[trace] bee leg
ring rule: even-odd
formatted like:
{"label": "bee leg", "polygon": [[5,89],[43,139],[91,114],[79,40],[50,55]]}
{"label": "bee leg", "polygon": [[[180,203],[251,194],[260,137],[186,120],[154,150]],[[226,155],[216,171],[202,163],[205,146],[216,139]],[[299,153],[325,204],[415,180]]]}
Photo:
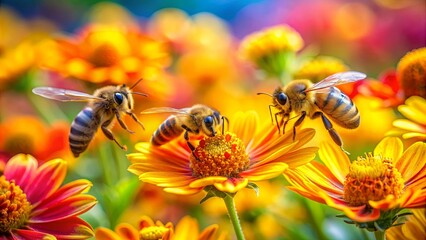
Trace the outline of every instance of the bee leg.
{"label": "bee leg", "polygon": [[226,121],[229,129],[229,121],[227,117],[223,116],[222,117],[222,135],[224,135],[225,123],[225,119]]}
{"label": "bee leg", "polygon": [[145,128],[142,122],[139,121],[139,120],[133,112],[126,112],[127,114],[131,116],[133,120],[137,122],[142,128],[144,131],[145,129]]}
{"label": "bee leg", "polygon": [[[333,127],[332,123],[330,121],[322,112],[318,112],[318,113],[321,117],[325,127],[328,131],[330,135],[333,140],[345,153],[350,154],[345,150],[343,148],[343,144],[342,140],[336,131]],[[317,113],[314,114],[317,115]]]}
{"label": "bee leg", "polygon": [[105,136],[109,139],[113,141],[122,149],[126,151],[127,151],[127,146],[123,145],[122,145],[119,143],[118,142],[113,135],[113,133],[107,128],[111,121],[110,119],[110,121],[106,121],[106,122],[102,124],[101,128]]}
{"label": "bee leg", "polygon": [[133,131],[128,129],[127,125],[123,122],[120,115],[118,111],[115,112],[116,116],[116,117],[121,127],[126,130],[130,133],[132,134],[136,132]]}
{"label": "bee leg", "polygon": [[192,145],[193,144],[189,142],[189,137],[188,133],[191,131],[187,126],[183,125],[182,124],[182,128],[186,130],[184,134],[184,139],[186,140],[187,144],[190,149],[192,154],[197,161],[200,161],[198,157],[196,156],[195,151],[196,148]]}
{"label": "bee leg", "polygon": [[[272,124],[273,124],[272,110],[272,107],[274,107],[274,105],[270,105],[268,106],[271,120]],[[276,117],[276,114],[275,115]]]}
{"label": "bee leg", "polygon": [[293,141],[295,140],[296,134],[296,127],[300,125],[303,121],[306,116],[306,112],[304,111],[303,110],[301,116],[297,119],[293,127]]}

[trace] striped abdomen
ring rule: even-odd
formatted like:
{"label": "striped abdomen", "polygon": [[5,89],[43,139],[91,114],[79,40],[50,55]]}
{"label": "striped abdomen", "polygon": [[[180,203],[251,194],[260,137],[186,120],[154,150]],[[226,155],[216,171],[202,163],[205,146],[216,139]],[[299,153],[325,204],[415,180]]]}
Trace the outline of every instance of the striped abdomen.
{"label": "striped abdomen", "polygon": [[360,116],[358,110],[349,97],[343,93],[336,87],[331,87],[328,92],[322,92],[320,91],[315,93],[315,103],[321,110],[337,124],[345,128],[352,129],[357,128],[360,123]]}
{"label": "striped abdomen", "polygon": [[77,157],[86,150],[89,144],[93,137],[96,132],[99,125],[100,121],[99,117],[94,114],[93,109],[89,107],[87,107],[80,111],[72,123],[69,136],[69,142],[71,150],[75,157]]}
{"label": "striped abdomen", "polygon": [[184,130],[182,127],[177,125],[176,118],[175,116],[171,116],[167,119],[166,119],[154,133],[151,139],[151,143],[154,145],[159,146],[164,144],[181,135]]}

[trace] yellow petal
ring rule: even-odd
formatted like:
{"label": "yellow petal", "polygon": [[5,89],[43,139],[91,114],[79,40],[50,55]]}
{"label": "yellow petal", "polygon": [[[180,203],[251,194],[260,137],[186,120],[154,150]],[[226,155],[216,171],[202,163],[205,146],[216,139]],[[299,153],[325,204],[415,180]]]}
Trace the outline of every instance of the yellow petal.
{"label": "yellow petal", "polygon": [[333,175],[337,177],[340,182],[344,182],[345,178],[349,171],[350,161],[348,157],[336,144],[329,142],[323,142],[320,146],[318,153],[321,160],[327,167],[331,171]]}
{"label": "yellow petal", "polygon": [[399,138],[395,137],[385,137],[376,147],[374,150],[374,155],[392,159],[395,162],[399,159],[402,154],[403,150],[403,144],[401,140]]}
{"label": "yellow petal", "polygon": [[398,119],[393,122],[393,126],[396,127],[409,131],[418,132],[425,132],[426,130],[424,126],[418,124],[406,119]]}
{"label": "yellow petal", "polygon": [[230,131],[234,133],[242,140],[247,147],[247,145],[253,138],[256,133],[257,126],[259,125],[259,117],[256,111],[249,111],[247,112],[238,112],[234,114],[232,123]]}
{"label": "yellow petal", "polygon": [[419,133],[409,132],[411,133],[406,133],[402,134],[403,139],[419,138],[417,139],[421,140],[426,140],[426,134],[424,133]]}
{"label": "yellow petal", "polygon": [[252,168],[247,171],[242,172],[240,175],[243,177],[247,178],[251,181],[260,181],[274,178],[278,176],[284,172],[288,167],[288,165],[284,163],[280,162],[276,162],[278,163],[272,163],[260,166],[261,167],[254,167]]}
{"label": "yellow petal", "polygon": [[400,172],[404,180],[408,181],[421,170],[423,169],[426,163],[426,143],[421,142],[417,142],[409,147],[403,154],[395,164],[396,167]]}
{"label": "yellow petal", "polygon": [[202,191],[203,188],[202,187],[198,188],[182,187],[178,188],[164,188],[164,191],[170,193],[181,195],[190,195],[195,194],[201,191]]}
{"label": "yellow petal", "polygon": [[425,113],[426,105],[423,109],[423,111],[422,112],[422,108],[417,108],[410,106],[404,105],[402,105],[398,107],[398,111],[402,113],[406,118],[423,125],[426,125],[426,111]]}
{"label": "yellow petal", "polygon": [[198,232],[199,227],[197,222],[195,219],[188,216],[184,216],[179,222],[176,226],[175,228],[175,232],[173,238],[176,239],[197,240],[199,234]]}
{"label": "yellow petal", "polygon": [[190,183],[189,187],[193,188],[204,187],[209,185],[213,185],[214,183],[223,182],[227,180],[228,179],[227,177],[219,176],[210,176],[212,177],[207,177],[199,179],[196,180]]}
{"label": "yellow petal", "polygon": [[233,179],[229,179],[221,183],[214,183],[214,186],[220,191],[225,192],[234,193],[246,187],[248,183],[248,179],[246,178],[231,178]]}

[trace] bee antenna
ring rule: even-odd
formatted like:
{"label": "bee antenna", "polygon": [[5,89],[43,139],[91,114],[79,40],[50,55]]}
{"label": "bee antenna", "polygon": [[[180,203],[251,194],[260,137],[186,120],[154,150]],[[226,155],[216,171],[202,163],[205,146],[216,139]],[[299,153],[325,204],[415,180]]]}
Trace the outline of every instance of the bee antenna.
{"label": "bee antenna", "polygon": [[132,89],[144,79],[142,78],[140,79],[134,84],[130,87],[130,91]]}
{"label": "bee antenna", "polygon": [[148,95],[144,93],[136,92],[132,92],[132,94],[140,95],[146,97],[148,97]]}
{"label": "bee antenna", "polygon": [[266,95],[272,97],[274,96],[268,93],[262,92],[259,93],[256,94],[259,95]]}

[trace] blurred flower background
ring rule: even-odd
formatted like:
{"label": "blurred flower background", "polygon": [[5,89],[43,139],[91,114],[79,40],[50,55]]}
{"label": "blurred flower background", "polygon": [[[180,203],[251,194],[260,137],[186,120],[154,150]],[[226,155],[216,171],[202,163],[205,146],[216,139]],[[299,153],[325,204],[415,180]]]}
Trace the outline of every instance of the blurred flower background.
{"label": "blurred flower background", "polygon": [[[372,151],[388,135],[401,138],[399,149],[407,149],[418,141],[425,142],[426,123],[426,3],[421,0],[368,0],[283,1],[261,0],[226,1],[56,1],[52,0],[18,1],[5,0],[0,3],[0,170],[2,176],[8,160],[18,154],[29,154],[41,164],[58,157],[66,161],[67,174],[63,183],[69,183],[79,179],[89,180],[93,185],[89,193],[97,199],[97,204],[79,217],[90,224],[99,239],[116,239],[125,236],[135,240],[139,230],[150,231],[151,227],[160,227],[167,232],[166,239],[236,239],[225,206],[215,197],[200,204],[203,193],[182,197],[164,192],[162,188],[141,181],[127,170],[130,165],[127,154],[137,152],[135,144],[149,141],[152,134],[169,114],[139,114],[145,109],[153,107],[185,108],[200,103],[213,107],[229,119],[231,129],[239,124],[231,117],[238,111],[256,111],[264,125],[276,128],[268,107],[272,102],[271,98],[257,93],[269,93],[295,79],[306,79],[317,82],[334,73],[351,70],[366,73],[367,79],[339,86],[340,90],[350,97],[360,112],[361,122],[360,127],[350,130],[335,125],[351,161]],[[276,178],[258,183],[258,194],[250,189],[241,189],[235,196],[235,202],[246,239],[374,239],[377,235],[349,224],[336,216],[342,212],[309,199],[312,193],[304,192],[303,197],[285,187],[291,184],[282,174]],[[134,134],[130,134],[117,124],[111,129],[119,142],[128,146],[128,152],[124,151],[98,131],[85,153],[75,160],[67,144],[70,124],[85,104],[56,102],[34,95],[31,91],[34,87],[48,86],[90,93],[103,86],[122,84],[132,86],[138,79],[143,79],[132,91],[144,93],[149,97],[134,95],[135,113],[145,126],[145,132],[129,117],[122,117]],[[397,240],[401,236],[425,236],[425,221],[426,194],[423,190],[417,198],[425,202],[411,205],[422,207],[406,218],[407,224],[387,229],[388,238]],[[298,129],[313,128],[317,132],[307,147],[319,147],[331,138],[320,119],[306,119]],[[417,156],[421,176],[426,171],[424,154]],[[326,160],[317,155],[314,161],[329,166]],[[286,130],[290,132],[295,120],[291,119]],[[424,178],[415,183],[417,187],[424,186]],[[194,233],[185,235],[190,227]],[[398,162],[411,160],[400,158]],[[308,166],[324,166],[316,163]]]}

